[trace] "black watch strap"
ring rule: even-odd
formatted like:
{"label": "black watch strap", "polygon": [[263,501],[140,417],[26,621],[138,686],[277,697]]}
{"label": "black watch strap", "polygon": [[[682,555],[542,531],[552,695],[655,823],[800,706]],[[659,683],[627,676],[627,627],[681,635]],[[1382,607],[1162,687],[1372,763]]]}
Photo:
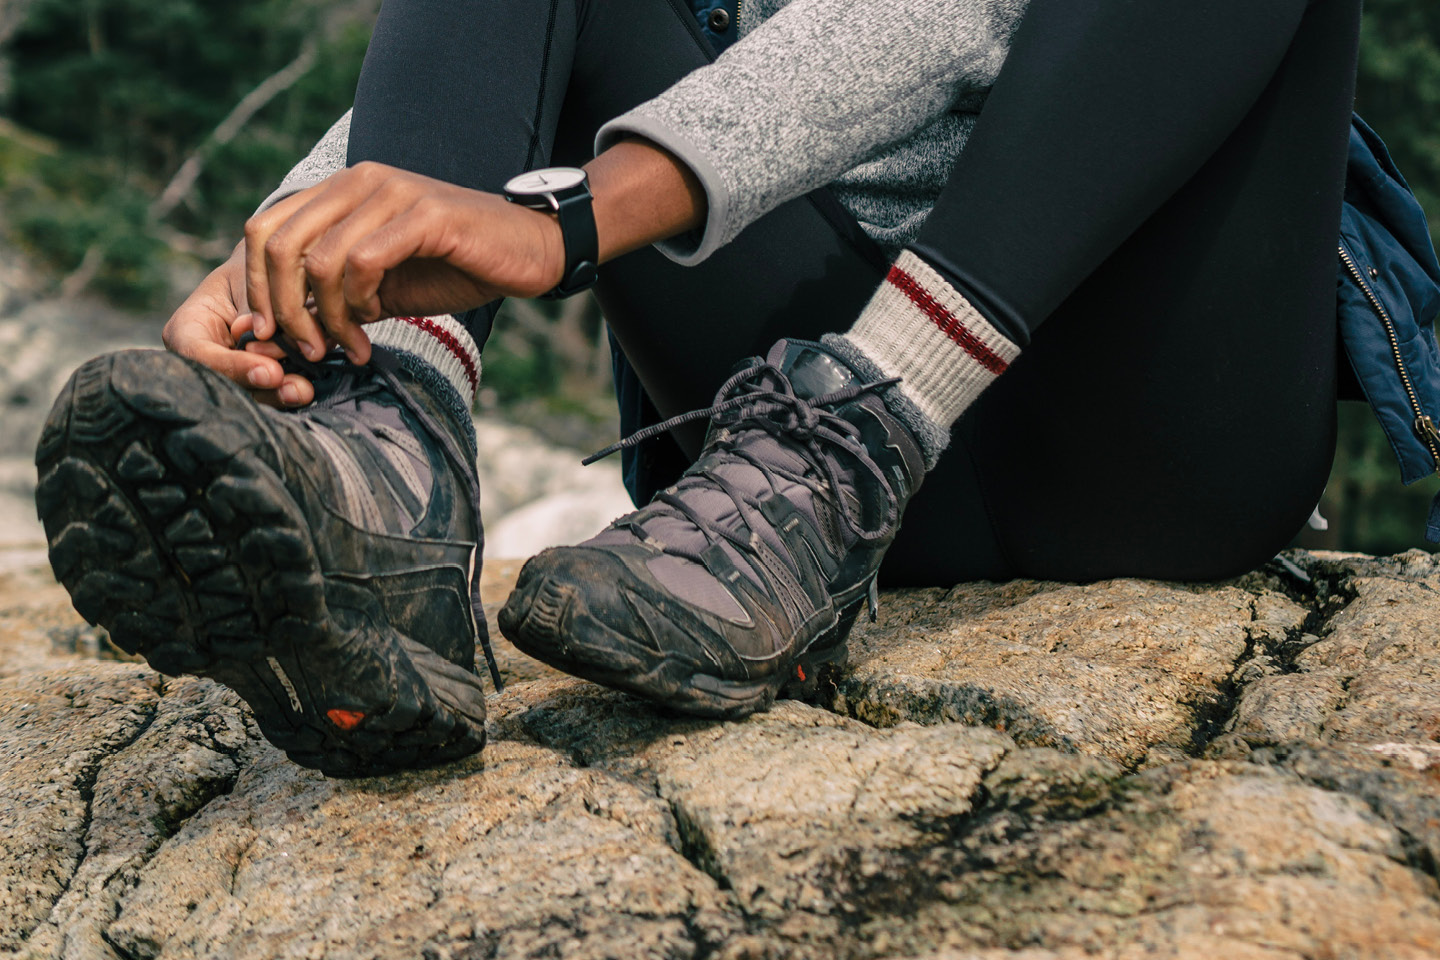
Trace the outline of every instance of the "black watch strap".
{"label": "black watch strap", "polygon": [[596,282],[598,271],[598,239],[592,204],[592,196],[587,185],[583,184],[562,196],[556,196],[556,211],[561,231],[565,254],[565,269],[561,282],[553,289],[542,296],[546,299],[561,299],[586,290]]}
{"label": "black watch strap", "polygon": [[587,289],[596,282],[598,267],[598,240],[592,205],[592,197],[584,171],[578,168],[553,167],[534,170],[511,179],[503,189],[507,200],[537,210],[556,214],[561,231],[565,260],[564,272],[559,285],[541,297],[548,300],[567,297]]}

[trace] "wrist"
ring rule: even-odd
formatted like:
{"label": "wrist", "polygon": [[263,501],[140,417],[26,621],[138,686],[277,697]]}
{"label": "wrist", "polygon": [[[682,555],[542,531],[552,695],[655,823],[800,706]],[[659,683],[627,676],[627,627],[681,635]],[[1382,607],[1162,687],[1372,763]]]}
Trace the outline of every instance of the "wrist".
{"label": "wrist", "polygon": [[597,239],[591,193],[586,172],[575,167],[543,167],[517,175],[505,184],[503,194],[506,201],[545,215],[552,226],[542,232],[540,260],[546,264],[546,273],[554,277],[553,259],[558,246],[561,265],[558,281],[543,296],[548,299],[568,297],[588,288],[595,283],[598,263]]}
{"label": "wrist", "polygon": [[558,286],[564,279],[566,264],[566,251],[563,233],[557,213],[534,211],[538,220],[540,253],[538,261],[541,265],[541,292],[547,292]]}
{"label": "wrist", "polygon": [[599,261],[603,263],[634,250],[703,226],[707,205],[704,189],[690,168],[672,154],[650,141],[633,137],[610,147],[585,166],[590,182],[599,248]]}

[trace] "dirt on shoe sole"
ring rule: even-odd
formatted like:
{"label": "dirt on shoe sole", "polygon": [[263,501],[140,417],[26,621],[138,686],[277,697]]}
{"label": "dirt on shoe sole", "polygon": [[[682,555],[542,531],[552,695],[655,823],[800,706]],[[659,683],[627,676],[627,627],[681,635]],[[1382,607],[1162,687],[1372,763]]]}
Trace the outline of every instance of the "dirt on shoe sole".
{"label": "dirt on shoe sole", "polygon": [[[810,700],[847,661],[847,637],[863,603],[863,597],[837,612],[809,645],[788,644],[777,669],[750,679],[724,678],[713,664],[696,655],[696,649],[666,649],[663,637],[673,633],[649,631],[650,621],[640,616],[612,624],[597,603],[585,602],[586,584],[595,581],[576,572],[590,566],[580,561],[581,550],[549,550],[528,561],[497,620],[502,633],[522,652],[566,673],[639,696],[682,713],[716,719],[737,719],[769,708],[776,698]],[[623,569],[617,564],[608,580],[624,582]],[[660,605],[653,606],[653,617],[661,617]]]}
{"label": "dirt on shoe sole", "polygon": [[479,678],[391,628],[378,604],[361,586],[323,575],[307,519],[286,484],[282,442],[248,395],[224,379],[163,351],[127,351],[92,360],[74,374],[54,406],[37,450],[37,503],[55,573],[86,620],[104,626],[121,649],[140,654],[162,674],[199,674],[231,687],[251,706],[263,734],[299,764],[339,777],[367,776],[441,763],[474,753],[484,746],[485,701]]}

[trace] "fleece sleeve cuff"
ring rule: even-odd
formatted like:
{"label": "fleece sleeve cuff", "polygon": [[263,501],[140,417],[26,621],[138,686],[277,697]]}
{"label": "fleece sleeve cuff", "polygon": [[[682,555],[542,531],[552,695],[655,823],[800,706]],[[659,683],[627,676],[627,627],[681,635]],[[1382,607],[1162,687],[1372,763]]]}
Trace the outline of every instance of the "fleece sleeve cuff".
{"label": "fleece sleeve cuff", "polygon": [[682,132],[637,108],[606,123],[597,133],[595,149],[597,154],[629,137],[641,137],[662,147],[690,168],[705,192],[707,204],[706,220],[701,228],[656,243],[655,247],[673,261],[688,266],[700,263],[731,238],[729,220],[731,208],[729,188],[709,153]]}
{"label": "fleece sleeve cuff", "polygon": [[334,123],[306,157],[299,162],[286,176],[278,187],[261,203],[256,212],[263,212],[288,197],[321,182],[346,166],[351,115],[348,111]]}

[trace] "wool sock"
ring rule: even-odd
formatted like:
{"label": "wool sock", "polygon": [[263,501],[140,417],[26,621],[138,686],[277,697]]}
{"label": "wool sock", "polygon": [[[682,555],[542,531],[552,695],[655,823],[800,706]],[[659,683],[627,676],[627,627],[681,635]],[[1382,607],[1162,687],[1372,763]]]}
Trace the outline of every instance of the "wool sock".
{"label": "wool sock", "polygon": [[480,351],[473,338],[458,319],[450,315],[426,317],[397,317],[370,324],[364,328],[373,345],[393,352],[401,365],[450,410],[466,439],[474,446],[471,412],[479,382],[481,369]]}
{"label": "wool sock", "polygon": [[884,393],[887,407],[912,430],[926,456],[927,468],[932,468],[949,442],[950,427],[977,396],[1017,358],[1021,348],[1002,334],[935,270],[913,252],[903,251],[864,310],[846,334],[825,336],[822,342],[864,376],[879,379],[901,377],[901,382]]}

